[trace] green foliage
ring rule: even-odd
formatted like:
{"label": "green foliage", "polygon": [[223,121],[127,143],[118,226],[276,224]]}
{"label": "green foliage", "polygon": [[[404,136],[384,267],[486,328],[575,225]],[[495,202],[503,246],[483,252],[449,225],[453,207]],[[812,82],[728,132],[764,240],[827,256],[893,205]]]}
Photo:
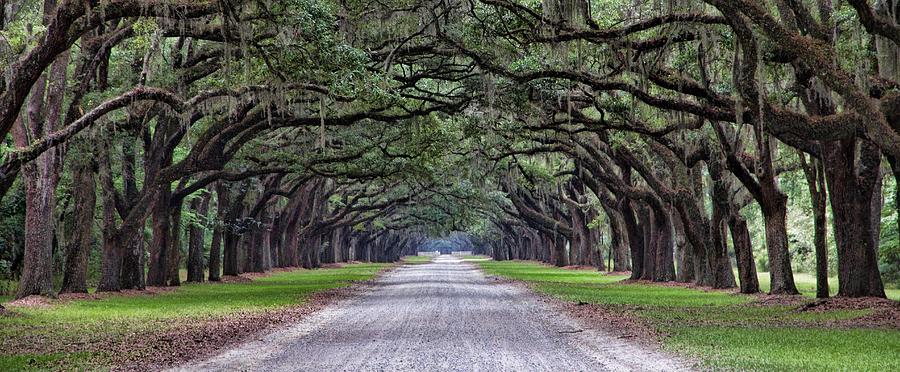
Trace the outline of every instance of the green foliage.
{"label": "green foliage", "polygon": [[879,268],[885,281],[896,286],[900,286],[900,234],[898,222],[900,215],[898,215],[898,205],[897,194],[891,191],[896,190],[897,184],[897,180],[892,177],[885,177],[884,191],[886,191],[885,196],[884,208],[882,211],[882,227],[881,231],[879,253],[880,263]]}
{"label": "green foliage", "polygon": [[0,295],[11,295],[14,288],[12,280],[21,269],[24,250],[24,223],[25,205],[24,188],[21,181],[17,181],[10,191],[4,198],[0,199]]}
{"label": "green foliage", "polygon": [[[40,35],[46,31],[46,27],[42,24],[41,19],[42,2],[36,1],[23,1],[20,8],[14,18],[9,14],[4,15],[11,18],[11,22],[4,27],[0,32],[0,44],[7,44],[3,46],[9,48],[8,53],[4,52],[0,59],[0,65],[4,70],[15,60],[13,56],[20,54],[34,47],[37,43]],[[3,7],[7,6],[5,2]]]}

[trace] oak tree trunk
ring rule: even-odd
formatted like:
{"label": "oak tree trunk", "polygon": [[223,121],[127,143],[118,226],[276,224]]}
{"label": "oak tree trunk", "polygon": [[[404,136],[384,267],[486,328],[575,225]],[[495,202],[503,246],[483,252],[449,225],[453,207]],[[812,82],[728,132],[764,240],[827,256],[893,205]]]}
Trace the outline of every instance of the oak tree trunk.
{"label": "oak tree trunk", "polygon": [[[143,225],[130,237],[130,241],[122,248],[120,283],[121,289],[144,289],[146,285],[145,278],[145,266],[144,231]],[[125,137],[122,146],[122,175],[124,190],[124,198],[127,205],[126,213],[131,210],[138,196],[138,192],[136,180],[136,153],[134,137]]]}
{"label": "oak tree trunk", "polygon": [[93,242],[93,227],[96,198],[96,183],[94,175],[94,168],[92,159],[83,159],[78,160],[73,166],[72,187],[74,209],[69,230],[70,234],[68,238],[62,287],[59,293],[87,293],[87,278],[88,260]]}
{"label": "oak tree trunk", "polygon": [[[736,285],[731,263],[727,253],[727,248],[726,215],[727,211],[723,209],[719,202],[713,202],[713,216],[711,220],[713,247],[712,257],[711,259],[714,272],[714,281],[713,288],[734,288]],[[722,197],[727,198],[727,196],[721,195],[714,195],[714,199]],[[727,199],[725,202],[727,206]]]}
{"label": "oak tree trunk", "polygon": [[656,254],[653,265],[655,269],[652,280],[662,282],[675,281],[674,253],[674,237],[670,215],[660,204],[654,207],[653,219],[654,227],[655,248]]}
{"label": "oak tree trunk", "polygon": [[217,218],[210,246],[208,276],[209,281],[221,281],[222,242],[225,228],[224,226],[227,216],[228,207],[230,204],[228,186],[221,182],[216,185],[217,207]]}
{"label": "oak tree trunk", "polygon": [[203,223],[206,219],[211,196],[208,192],[204,196],[192,199],[190,207],[197,218],[192,222],[189,228],[189,243],[187,265],[187,282],[204,282],[204,259],[203,254],[205,227]]}
{"label": "oak tree trunk", "polygon": [[[786,225],[787,221],[787,197],[773,185],[763,186],[763,199],[760,205],[764,217],[765,231],[769,264],[771,285],[770,294],[794,295],[799,294],[795,286],[788,247],[788,242]],[[767,183],[761,182],[761,186]]]}
{"label": "oak tree trunk", "polygon": [[181,284],[180,273],[181,260],[182,234],[181,224],[182,214],[182,209],[183,199],[179,199],[175,202],[170,204],[171,211],[170,236],[167,248],[166,279],[167,286],[177,286]]}
{"label": "oak tree trunk", "polygon": [[877,248],[876,231],[879,231],[880,219],[873,217],[880,214],[880,208],[874,209],[873,198],[881,198],[875,193],[876,183],[880,183],[880,151],[869,141],[851,139],[823,144],[826,179],[833,215],[834,234],[838,253],[838,296],[851,297],[886,297],[877,262]]}
{"label": "oak tree trunk", "polygon": [[[25,214],[24,261],[16,298],[21,298],[31,295],[53,295],[53,242],[55,223],[53,216],[56,199],[56,190],[61,168],[61,149],[50,149],[22,167],[21,174],[25,188],[25,196],[26,210]],[[65,52],[57,56],[50,69],[49,74],[42,75],[31,89],[26,111],[19,115],[13,135],[16,146],[23,147],[30,145],[32,139],[41,138],[57,129],[61,120],[60,116],[65,90],[69,52]],[[44,5],[44,24],[46,25],[56,6],[55,1],[46,1]]]}
{"label": "oak tree trunk", "polygon": [[121,289],[122,248],[116,233],[116,220],[115,191],[110,166],[108,141],[99,150],[98,162],[99,168],[99,176],[103,206],[103,222],[102,226],[103,238],[101,248],[101,277],[97,292],[117,291]]}
{"label": "oak tree trunk", "polygon": [[827,218],[826,214],[827,202],[827,195],[824,171],[821,160],[811,157],[807,163],[805,154],[801,152],[799,155],[803,171],[806,179],[812,206],[814,221],[814,240],[816,263],[816,279],[817,285],[816,298],[826,298],[830,297],[828,279],[827,225]]}
{"label": "oak tree trunk", "polygon": [[620,199],[622,215],[627,234],[630,251],[631,265],[631,275],[630,279],[639,279],[643,271],[644,241],[644,236],[641,228],[637,221],[631,201],[626,198]]}
{"label": "oak tree trunk", "polygon": [[685,237],[684,226],[681,218],[674,218],[672,219],[675,230],[676,242],[676,258],[677,262],[676,281],[684,283],[694,282],[697,270],[696,265],[697,262],[693,256],[693,249],[691,244]]}
{"label": "oak tree trunk", "polygon": [[153,207],[151,219],[152,235],[152,239],[149,251],[150,255],[148,263],[147,286],[166,286],[167,282],[170,248],[171,230],[171,212],[169,208],[170,203],[171,191],[170,187],[167,185],[157,189],[158,198]]}
{"label": "oak tree trunk", "polygon": [[747,294],[760,292],[756,267],[752,253],[752,244],[748,227],[745,219],[736,213],[732,213],[728,220],[729,227],[735,252],[740,282],[740,292]]}
{"label": "oak tree trunk", "polygon": [[643,236],[643,272],[640,273],[640,280],[653,280],[656,271],[657,249],[656,229],[657,225],[654,219],[654,211],[648,206],[642,204],[638,210],[638,215],[641,221],[641,232]]}

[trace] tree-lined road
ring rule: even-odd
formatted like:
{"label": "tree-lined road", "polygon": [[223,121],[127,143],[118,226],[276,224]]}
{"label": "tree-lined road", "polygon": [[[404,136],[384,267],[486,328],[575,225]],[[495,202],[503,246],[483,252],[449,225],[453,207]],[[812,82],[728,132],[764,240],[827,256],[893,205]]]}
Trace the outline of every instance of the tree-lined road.
{"label": "tree-lined road", "polygon": [[556,370],[561,371],[640,370],[684,370],[684,364],[664,355],[599,332],[581,328],[577,322],[553,310],[526,291],[515,286],[490,280],[472,265],[454,257],[440,256],[429,264],[404,266],[380,278],[371,290],[328,307],[299,323],[228,351],[200,363],[183,366],[181,370],[226,370],[389,371],[401,370],[514,371]]}

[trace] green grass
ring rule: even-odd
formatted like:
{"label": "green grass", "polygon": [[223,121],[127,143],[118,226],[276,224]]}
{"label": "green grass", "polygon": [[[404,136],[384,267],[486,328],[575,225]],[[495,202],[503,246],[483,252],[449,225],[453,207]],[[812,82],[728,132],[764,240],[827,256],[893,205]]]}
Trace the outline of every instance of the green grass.
{"label": "green grass", "polygon": [[[872,310],[842,310],[823,312],[797,312],[794,306],[778,305],[766,306],[752,303],[753,297],[724,292],[640,283],[621,283],[625,276],[612,276],[589,270],[571,270],[552,267],[533,262],[515,261],[476,261],[487,274],[528,282],[535,291],[573,302],[604,304],[612,311],[631,312],[669,336],[662,339],[664,347],[675,352],[695,357],[701,362],[703,368],[721,370],[776,370],[783,371],[806,370],[856,370],[891,371],[900,370],[900,331],[879,329],[823,328],[822,322],[853,319],[870,314]],[[814,277],[801,275],[797,284],[805,292],[814,291]]]}
{"label": "green grass", "polygon": [[432,261],[433,257],[427,256],[405,256],[400,259],[405,263],[410,264],[424,264],[428,263]]}
{"label": "green grass", "polygon": [[601,284],[612,283],[625,279],[627,276],[616,276],[604,275],[596,271],[588,270],[574,270],[562,269],[528,261],[483,261],[477,263],[487,274],[532,282],[573,283]]}
{"label": "green grass", "polygon": [[[802,273],[794,273],[794,280],[797,288],[804,296],[811,297],[815,297],[816,291],[816,279],[814,274]],[[759,272],[758,275],[761,291],[768,292],[771,287],[770,277],[768,272]],[[885,291],[888,298],[900,301],[900,289],[896,288],[886,288]],[[829,284],[829,291],[832,296],[836,294],[838,290],[838,282],[837,277],[830,277],[828,282]]]}
{"label": "green grass", "polygon": [[[244,283],[222,283],[186,284],[171,292],[154,295],[121,296],[115,295],[102,299],[69,301],[46,308],[13,308],[20,316],[0,317],[0,370],[9,370],[10,362],[20,367],[29,367],[22,360],[51,360],[55,351],[71,343],[90,343],[99,340],[112,339],[128,333],[162,331],[214,316],[225,316],[241,312],[259,312],[302,303],[312,294],[323,290],[346,286],[355,281],[367,280],[386,267],[386,264],[351,264],[338,268],[279,272]],[[30,352],[36,347],[47,354],[26,357],[17,354]]]}
{"label": "green grass", "polygon": [[52,353],[50,354],[25,354],[0,357],[0,370],[5,371],[28,370],[86,370],[97,369],[90,362],[90,353]]}
{"label": "green grass", "polygon": [[887,298],[895,300],[900,301],[900,288],[886,288],[885,290]]}
{"label": "green grass", "polygon": [[[539,291],[573,302],[590,303],[638,305],[696,307],[741,304],[750,301],[746,298],[735,296],[724,296],[716,292],[706,292],[677,287],[673,287],[639,284],[607,284],[603,285],[591,284],[578,284],[560,285],[560,283],[540,283],[534,287]],[[597,294],[598,290],[602,291],[601,295]]]}
{"label": "green grass", "polygon": [[711,369],[783,371],[896,371],[900,369],[900,332],[888,330],[856,329],[774,328],[766,327],[737,329],[729,327],[685,327],[676,329],[666,342],[671,348],[690,354],[705,356],[705,365]]}
{"label": "green grass", "polygon": [[[804,273],[794,273],[794,280],[797,288],[804,296],[815,297],[816,291],[816,280],[815,275]],[[771,287],[770,275],[769,272],[758,272],[758,277],[761,290],[765,292],[769,291]],[[833,295],[837,293],[837,277],[829,277],[829,285],[830,293]]]}

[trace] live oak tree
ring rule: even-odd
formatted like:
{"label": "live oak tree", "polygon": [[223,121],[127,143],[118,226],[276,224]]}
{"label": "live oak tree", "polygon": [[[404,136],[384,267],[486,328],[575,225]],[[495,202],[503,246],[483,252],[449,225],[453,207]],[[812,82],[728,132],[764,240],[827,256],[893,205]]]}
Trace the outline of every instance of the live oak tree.
{"label": "live oak tree", "polygon": [[[633,279],[679,282],[758,293],[757,270],[769,271],[772,294],[798,294],[793,278],[808,244],[821,298],[829,295],[828,272],[836,265],[839,296],[885,296],[878,255],[883,231],[900,227],[881,225],[885,199],[896,209],[900,189],[882,190],[900,174],[900,5],[895,1],[677,0],[653,3],[588,2],[583,0],[355,1],[20,0],[3,4],[0,60],[5,71],[0,98],[0,133],[3,137],[0,189],[4,204],[22,194],[25,208],[14,228],[23,237],[13,270],[20,275],[17,297],[54,294],[53,275],[62,274],[62,292],[86,292],[92,274],[91,251],[100,251],[98,290],[111,291],[180,284],[179,268],[185,267],[192,283],[280,267],[307,267],[352,260],[391,261],[413,252],[431,236],[445,235],[496,259],[535,259],[558,265],[584,265],[602,270],[631,271]],[[807,198],[813,239],[798,240],[791,205]],[[802,178],[801,187],[784,181]]]}

